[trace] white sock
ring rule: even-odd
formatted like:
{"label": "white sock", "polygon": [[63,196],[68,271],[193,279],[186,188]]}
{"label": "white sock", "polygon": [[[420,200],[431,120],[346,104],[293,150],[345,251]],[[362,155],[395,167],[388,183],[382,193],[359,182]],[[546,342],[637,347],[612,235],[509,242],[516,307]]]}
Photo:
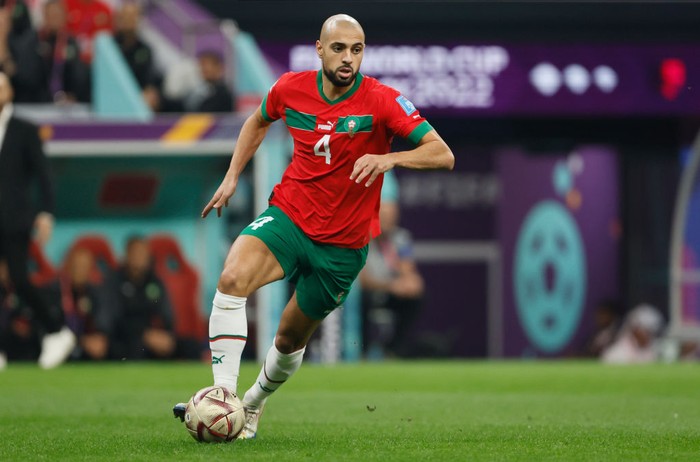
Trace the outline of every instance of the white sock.
{"label": "white sock", "polygon": [[247,340],[247,323],[245,307],[247,298],[223,294],[217,290],[213,301],[213,305],[209,321],[209,342],[212,358],[212,368],[214,379],[214,384],[224,387],[235,393],[237,392],[237,385],[240,368],[241,356]]}
{"label": "white sock", "polygon": [[246,405],[260,408],[271,394],[275,391],[290,377],[299,369],[303,360],[305,348],[294,352],[290,354],[284,354],[278,351],[273,344],[269,350],[263,365],[256,381],[252,386],[245,394],[243,400]]}

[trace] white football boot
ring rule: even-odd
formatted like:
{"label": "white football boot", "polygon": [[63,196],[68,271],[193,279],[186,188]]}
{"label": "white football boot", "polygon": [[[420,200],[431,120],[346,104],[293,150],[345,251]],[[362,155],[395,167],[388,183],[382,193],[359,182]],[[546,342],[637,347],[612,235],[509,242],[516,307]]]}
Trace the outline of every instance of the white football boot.
{"label": "white football boot", "polygon": [[6,354],[2,351],[0,351],[0,371],[3,371],[7,366],[7,358]]}
{"label": "white football boot", "polygon": [[76,337],[68,327],[64,326],[60,331],[45,335],[42,340],[42,346],[41,353],[38,360],[39,366],[44,369],[51,369],[57,367],[68,359],[76,344]]}
{"label": "white football boot", "polygon": [[264,405],[257,408],[256,407],[248,406],[244,404],[245,416],[245,423],[244,427],[237,437],[236,439],[252,439],[256,437],[259,420],[263,411]]}

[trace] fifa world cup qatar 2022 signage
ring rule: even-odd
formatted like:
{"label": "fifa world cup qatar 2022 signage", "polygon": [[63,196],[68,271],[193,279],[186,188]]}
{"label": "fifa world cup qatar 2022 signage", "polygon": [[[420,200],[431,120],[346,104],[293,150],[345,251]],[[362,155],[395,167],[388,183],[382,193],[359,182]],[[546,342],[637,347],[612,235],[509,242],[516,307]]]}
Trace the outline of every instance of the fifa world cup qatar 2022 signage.
{"label": "fifa world cup qatar 2022 signage", "polygon": [[[362,65],[362,72],[398,89],[425,114],[450,115],[679,115],[700,113],[700,60],[695,59],[700,52],[700,46],[686,45],[644,46],[638,45],[553,45],[460,44],[368,44]],[[275,71],[280,74],[288,70],[299,71],[319,68],[320,63],[314,45],[262,43],[262,49]]]}

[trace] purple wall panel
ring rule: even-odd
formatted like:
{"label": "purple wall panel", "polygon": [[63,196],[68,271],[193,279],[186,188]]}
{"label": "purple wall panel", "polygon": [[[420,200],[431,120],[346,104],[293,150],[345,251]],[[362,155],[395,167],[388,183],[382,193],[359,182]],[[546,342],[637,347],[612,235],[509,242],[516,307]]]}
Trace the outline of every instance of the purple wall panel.
{"label": "purple wall panel", "polygon": [[419,269],[425,280],[427,289],[425,306],[416,322],[413,337],[413,344],[419,353],[426,355],[472,357],[482,357],[487,355],[487,273],[485,264],[471,263],[432,263],[419,265]]}
{"label": "purple wall panel", "polygon": [[[593,310],[598,301],[618,295],[618,237],[616,229],[618,221],[617,161],[615,152],[608,148],[589,146],[567,154],[529,155],[518,149],[504,150],[499,157],[499,175],[503,185],[498,217],[499,238],[503,259],[503,320],[504,352],[506,356],[555,356],[573,354],[582,346],[591,331]],[[584,274],[579,278],[569,269],[577,264],[570,254],[571,245],[559,243],[567,234],[555,232],[561,225],[556,216],[542,215],[531,246],[527,247],[528,240],[523,238],[527,223],[537,223],[536,213],[542,204],[550,205],[557,211],[570,217],[582,245]],[[582,284],[583,296],[580,306],[565,293],[578,284]],[[541,259],[550,240],[555,248],[561,245],[563,250],[551,252],[549,258]],[[567,320],[571,321],[572,331],[562,333]],[[532,281],[542,281],[542,291],[534,287]],[[529,269],[531,280],[519,281]],[[518,287],[527,295],[519,299]],[[546,315],[547,310],[552,310],[554,315]],[[527,258],[519,261],[518,254]],[[528,325],[528,316],[534,326]]]}
{"label": "purple wall panel", "polygon": [[400,187],[401,223],[413,233],[415,239],[424,240],[489,240],[495,238],[495,212],[499,199],[500,183],[495,171],[493,153],[484,148],[462,147],[452,147],[456,157],[455,169],[451,171],[420,172],[403,169],[395,169]]}

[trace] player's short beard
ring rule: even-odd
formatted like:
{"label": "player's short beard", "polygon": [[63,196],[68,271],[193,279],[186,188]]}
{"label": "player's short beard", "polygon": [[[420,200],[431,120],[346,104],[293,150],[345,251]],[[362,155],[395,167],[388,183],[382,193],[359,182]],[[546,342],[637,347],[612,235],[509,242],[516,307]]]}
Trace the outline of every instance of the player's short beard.
{"label": "player's short beard", "polygon": [[[349,86],[353,84],[355,80],[357,72],[353,70],[352,74],[350,78],[346,80],[342,80],[338,78],[336,74],[337,70],[336,71],[332,71],[323,66],[323,73],[334,86],[339,87],[345,87]],[[340,66],[343,67],[350,67],[348,66]]]}

